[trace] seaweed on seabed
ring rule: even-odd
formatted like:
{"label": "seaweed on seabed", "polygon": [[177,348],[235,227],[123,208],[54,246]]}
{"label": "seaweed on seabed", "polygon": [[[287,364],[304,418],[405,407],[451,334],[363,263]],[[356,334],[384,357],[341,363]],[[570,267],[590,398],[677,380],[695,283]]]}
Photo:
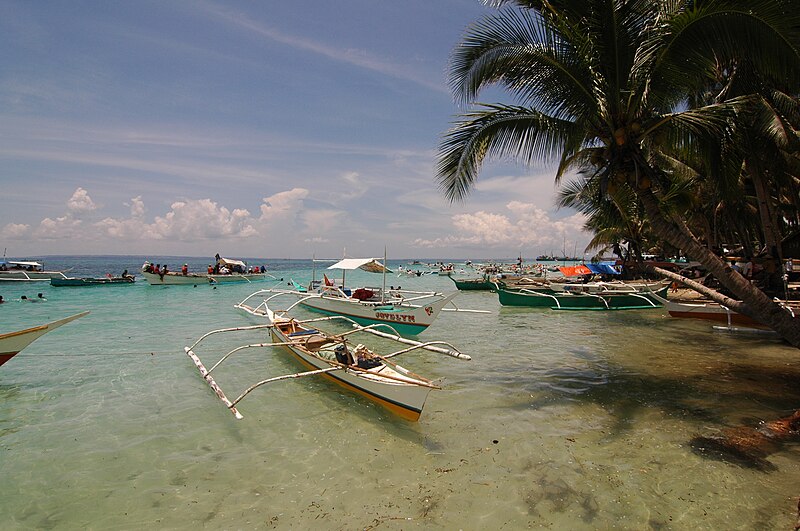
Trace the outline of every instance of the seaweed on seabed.
{"label": "seaweed on seabed", "polygon": [[752,468],[765,472],[773,471],[777,468],[765,458],[771,454],[780,450],[784,442],[794,439],[800,438],[800,409],[792,415],[762,424],[759,428],[740,426],[723,430],[720,435],[711,437],[696,436],[689,442],[694,452],[705,457],[709,457],[736,464],[743,467]]}

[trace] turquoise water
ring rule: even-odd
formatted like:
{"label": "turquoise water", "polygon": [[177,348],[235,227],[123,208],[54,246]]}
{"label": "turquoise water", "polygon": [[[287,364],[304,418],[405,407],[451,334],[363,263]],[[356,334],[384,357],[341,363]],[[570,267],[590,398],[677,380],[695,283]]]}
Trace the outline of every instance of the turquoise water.
{"label": "turquoise water", "polygon": [[[139,281],[131,286],[68,288],[0,283],[2,332],[39,324],[87,309],[92,313],[47,335],[0,368],[0,471],[4,488],[0,503],[4,529],[278,528],[371,529],[791,529],[796,519],[800,447],[788,443],[766,457],[769,467],[755,468],[692,451],[691,438],[717,434],[722,429],[786,416],[800,405],[800,371],[796,366],[797,350],[763,338],[739,338],[714,332],[702,321],[670,319],[662,309],[624,312],[572,312],[500,307],[495,294],[463,291],[455,300],[460,307],[489,309],[489,314],[444,313],[419,339],[449,341],[474,358],[469,363],[429,352],[408,354],[400,363],[418,373],[442,381],[443,389],[431,393],[419,423],[398,419],[378,406],[319,379],[307,378],[274,383],[255,391],[239,405],[245,418],[237,422],[203,381],[183,349],[210,329],[253,324],[232,305],[269,282],[233,285],[152,287]],[[283,354],[250,349],[221,367],[215,379],[232,396],[259,379],[302,370]],[[74,276],[136,271],[146,257],[53,257],[44,261],[51,268],[73,267]],[[311,261],[262,260],[278,278],[306,281],[311,277]],[[255,332],[208,342],[197,354],[210,363],[235,346],[261,339]],[[386,283],[409,289],[453,290],[446,276],[394,277]],[[194,270],[206,267],[207,259],[148,257],[177,269],[186,260]],[[380,276],[359,272],[348,276],[348,283],[379,283]],[[44,304],[13,301],[40,292],[48,299]]]}

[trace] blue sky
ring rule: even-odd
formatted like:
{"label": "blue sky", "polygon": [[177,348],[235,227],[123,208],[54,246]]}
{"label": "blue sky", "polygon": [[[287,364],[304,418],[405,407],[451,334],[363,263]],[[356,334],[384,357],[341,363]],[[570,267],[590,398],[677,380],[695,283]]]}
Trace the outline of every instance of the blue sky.
{"label": "blue sky", "polygon": [[[571,211],[554,209],[553,168],[488,163],[467,202],[449,205],[435,185],[436,154],[442,135],[463,108],[456,104],[447,86],[447,61],[468,25],[495,11],[474,0],[411,0],[400,2],[361,0],[270,2],[0,1],[0,18],[0,243],[11,257],[63,254],[231,255],[291,258],[381,255],[385,246],[394,258],[499,258],[583,249],[590,236],[580,230],[582,218]],[[501,95],[493,91],[485,101],[500,101]]]}

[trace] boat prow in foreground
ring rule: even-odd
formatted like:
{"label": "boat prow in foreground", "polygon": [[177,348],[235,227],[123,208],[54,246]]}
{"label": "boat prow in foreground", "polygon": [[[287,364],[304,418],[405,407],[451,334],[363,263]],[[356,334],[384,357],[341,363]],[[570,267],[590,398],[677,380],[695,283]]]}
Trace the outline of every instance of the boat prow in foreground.
{"label": "boat prow in foreground", "polygon": [[87,311],[42,325],[22,330],[4,334],[0,334],[0,367],[38,338],[51,331],[63,325],[86,315],[90,312]]}
{"label": "boat prow in foreground", "polygon": [[[286,317],[278,317],[267,307],[264,312],[272,320],[269,324],[212,331],[202,337],[190,347],[185,347],[186,352],[197,366],[202,376],[237,419],[243,418],[236,406],[246,396],[255,389],[268,383],[307,376],[322,375],[344,388],[370,399],[403,418],[412,421],[419,419],[429,393],[433,389],[441,389],[433,381],[418,375],[392,362],[389,358],[418,349],[426,349],[465,359],[469,358],[447,343],[438,341],[421,343],[358,325],[347,319],[338,317],[354,325],[354,330],[338,334],[329,334],[311,325],[318,321],[328,321],[337,317],[327,317],[302,321]],[[249,387],[235,400],[230,401],[211,375],[212,371],[233,354],[247,348],[277,348],[292,355],[308,371],[265,379]],[[233,349],[208,370],[194,351],[200,342],[212,334],[259,329],[270,331],[272,342],[244,345]],[[395,352],[381,356],[361,344],[353,345],[349,340],[349,335],[361,332],[369,332],[410,345]],[[447,349],[435,345],[445,345]]]}

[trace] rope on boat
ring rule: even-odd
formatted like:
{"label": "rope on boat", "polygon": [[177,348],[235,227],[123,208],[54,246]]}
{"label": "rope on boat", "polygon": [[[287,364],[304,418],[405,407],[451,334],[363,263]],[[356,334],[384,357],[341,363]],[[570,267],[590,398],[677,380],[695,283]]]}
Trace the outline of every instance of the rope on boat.
{"label": "rope on boat", "polygon": [[271,328],[275,325],[269,324],[254,325],[243,327],[234,327],[214,330],[207,333],[200,337],[194,344],[189,347],[185,347],[192,350],[202,341],[206,338],[212,335],[219,333],[235,331],[240,331],[262,329]]}
{"label": "rope on boat", "polygon": [[[443,341],[433,341],[424,343],[404,338],[398,335],[393,335],[373,329],[375,328],[361,326],[357,324],[352,324],[357,330],[369,333],[406,344],[413,345],[413,348],[403,350],[384,356],[386,358],[395,356],[407,352],[416,348],[421,348],[435,352],[444,354],[458,359],[467,360],[472,360],[471,356],[462,353],[455,347],[451,344]],[[447,345],[450,349],[441,348],[434,345]]]}

